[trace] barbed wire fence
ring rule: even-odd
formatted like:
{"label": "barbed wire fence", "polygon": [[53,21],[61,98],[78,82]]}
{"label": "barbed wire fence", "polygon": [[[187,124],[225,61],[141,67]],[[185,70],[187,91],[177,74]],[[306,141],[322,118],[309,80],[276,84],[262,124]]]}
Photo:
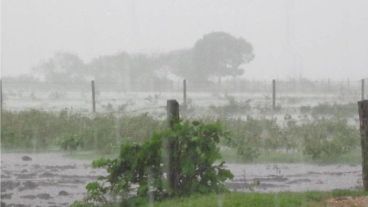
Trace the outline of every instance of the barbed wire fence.
{"label": "barbed wire fence", "polygon": [[55,111],[63,109],[68,109],[88,113],[95,111],[100,112],[116,112],[123,111],[132,113],[159,110],[163,109],[167,99],[178,99],[183,105],[192,104],[203,106],[222,104],[231,96],[238,100],[254,100],[258,103],[264,102],[274,106],[286,102],[292,102],[299,98],[301,103],[307,105],[312,103],[321,102],[333,103],[334,102],[354,102],[368,97],[368,79],[336,81],[326,80],[321,81],[299,80],[263,80],[265,81],[236,79],[235,78],[218,83],[188,80],[188,81],[179,80],[167,82],[157,85],[150,83],[141,83],[141,88],[128,87],[123,83],[114,83],[110,82],[94,81],[95,87],[93,94],[92,91],[91,82],[86,81],[82,82],[68,82],[64,81],[44,82],[31,82],[1,81],[1,108],[7,110],[20,110],[32,108]]}

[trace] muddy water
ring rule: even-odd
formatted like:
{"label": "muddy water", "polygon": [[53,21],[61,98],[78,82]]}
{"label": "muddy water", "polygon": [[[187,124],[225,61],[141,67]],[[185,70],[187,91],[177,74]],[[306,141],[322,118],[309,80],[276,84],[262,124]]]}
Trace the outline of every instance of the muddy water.
{"label": "muddy water", "polygon": [[228,187],[235,191],[246,191],[269,192],[291,191],[295,192],[306,191],[328,191],[338,189],[353,189],[362,188],[362,182],[361,165],[322,165],[300,164],[253,164],[249,165],[239,164],[228,164],[228,167],[234,175],[234,179],[226,184]]}
{"label": "muddy water", "polygon": [[[1,202],[7,205],[15,206],[15,204],[22,204],[26,206],[69,206],[73,201],[82,199],[85,195],[85,184],[106,173],[103,169],[92,169],[90,165],[90,161],[84,160],[73,160],[60,153],[20,154],[22,153],[2,153],[1,162]],[[337,189],[353,189],[362,187],[361,174],[361,167],[358,165],[331,165],[323,166],[302,164],[229,164],[226,166],[232,171],[235,176],[234,180],[227,182],[226,185],[234,191],[247,191],[268,192],[291,191],[321,190],[323,191]]]}
{"label": "muddy water", "polygon": [[2,153],[1,162],[1,201],[6,204],[24,204],[27,206],[69,206],[75,200],[82,199],[85,194],[85,185],[89,182],[97,178],[97,176],[106,173],[101,169],[92,169],[90,165],[90,161],[82,160],[75,160],[68,158],[62,154],[58,153],[24,154],[12,153]]}

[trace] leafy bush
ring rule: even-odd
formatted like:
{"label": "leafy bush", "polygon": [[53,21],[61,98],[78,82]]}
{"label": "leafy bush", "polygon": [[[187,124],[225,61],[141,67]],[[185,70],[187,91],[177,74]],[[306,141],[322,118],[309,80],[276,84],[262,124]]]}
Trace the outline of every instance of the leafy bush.
{"label": "leafy bush", "polygon": [[309,155],[315,160],[322,159],[330,159],[338,156],[345,153],[349,152],[357,146],[359,142],[359,135],[358,131],[354,128],[347,125],[346,121],[342,120],[336,120],[334,121],[330,120],[322,119],[314,122],[302,125],[300,128],[303,139],[304,154]]}
{"label": "leafy bush", "polygon": [[273,150],[287,147],[288,145],[284,132],[277,124],[275,120],[263,119],[259,120],[249,117],[246,121],[238,119],[236,120],[228,120],[224,121],[226,129],[230,132],[231,139],[225,144],[236,149],[238,154],[242,159],[247,161],[251,161],[257,158],[260,154],[260,150]]}
{"label": "leafy bush", "polygon": [[59,144],[63,150],[68,151],[74,151],[78,149],[78,148],[82,148],[84,144],[79,136],[75,135],[69,135],[71,136],[67,136],[63,137],[60,141]]}
{"label": "leafy bush", "polygon": [[[226,179],[234,177],[229,170],[224,169],[224,161],[219,164],[214,164],[217,160],[221,158],[217,145],[221,139],[225,134],[218,124],[205,124],[198,122],[180,122],[172,128],[153,135],[151,139],[141,144],[127,143],[122,145],[119,157],[111,160],[107,159],[101,159],[93,162],[93,167],[103,167],[107,169],[108,175],[99,179],[98,181],[90,183],[86,186],[90,201],[101,202],[106,202],[105,194],[110,193],[121,196],[121,199],[125,202],[138,198],[145,198],[149,197],[155,200],[159,200],[167,197],[188,195],[194,193],[201,193],[220,192],[225,190],[223,183]],[[136,190],[132,190],[132,186],[137,186]]]}
{"label": "leafy bush", "polygon": [[259,125],[257,121],[251,119],[247,121],[243,121],[239,119],[237,120],[226,120],[225,125],[226,129],[230,131],[231,135],[231,139],[227,139],[224,144],[236,149],[238,154],[242,159],[247,160],[253,160],[259,156],[259,152],[261,144],[261,139],[260,139],[262,131],[261,125]]}

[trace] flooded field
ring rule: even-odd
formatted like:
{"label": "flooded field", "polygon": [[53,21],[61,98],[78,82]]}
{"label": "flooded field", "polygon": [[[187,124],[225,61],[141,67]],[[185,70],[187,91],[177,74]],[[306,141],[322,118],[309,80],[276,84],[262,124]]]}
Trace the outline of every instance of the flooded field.
{"label": "flooded field", "polygon": [[74,160],[66,157],[60,153],[25,154],[11,153],[2,153],[1,162],[1,199],[6,205],[17,204],[23,204],[26,206],[69,206],[75,200],[82,199],[85,193],[85,185],[89,182],[96,179],[98,175],[102,175],[105,170],[97,169],[92,169],[90,165],[90,161]]}
{"label": "flooded field", "polygon": [[228,164],[228,167],[234,175],[234,179],[226,184],[234,191],[245,191],[268,192],[276,192],[289,191],[293,192],[314,191],[329,191],[337,189],[356,189],[362,187],[361,165],[324,165],[302,164]]}
{"label": "flooded field", "polygon": [[[14,153],[1,153],[1,197],[2,205],[9,206],[69,206],[73,201],[82,199],[85,195],[85,185],[89,182],[94,180],[100,175],[105,175],[104,169],[93,169],[90,165],[91,161],[87,160],[75,160],[61,153],[42,153],[36,154]],[[326,191],[336,189],[354,189],[362,187],[361,172],[361,165],[323,165],[301,164],[277,164],[227,164],[227,168],[231,170],[235,177],[232,181],[228,181],[226,184],[231,190],[236,191],[273,192],[290,191]]]}
{"label": "flooded field", "polygon": [[239,0],[226,2],[222,0],[204,1],[159,1],[89,0],[67,1],[23,0],[15,1],[5,0],[1,2],[2,22],[0,87],[1,207],[53,206],[145,206],[166,207],[219,206],[223,207],[244,206],[272,206],[283,207],[322,206],[343,196],[359,196],[365,206],[368,188],[365,178],[368,173],[368,144],[366,120],[368,116],[368,58],[368,26],[368,1],[306,1],[287,0],[265,1]]}

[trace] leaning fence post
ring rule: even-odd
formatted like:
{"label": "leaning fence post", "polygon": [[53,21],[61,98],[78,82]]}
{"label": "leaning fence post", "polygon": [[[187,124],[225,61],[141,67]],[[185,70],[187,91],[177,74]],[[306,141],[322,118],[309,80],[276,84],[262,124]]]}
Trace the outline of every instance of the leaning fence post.
{"label": "leaning fence post", "polygon": [[362,167],[363,173],[362,171],[363,184],[365,191],[368,191],[368,100],[363,100],[358,102],[359,111],[360,127],[361,140],[362,154]]}
{"label": "leaning fence post", "polygon": [[96,112],[96,108],[95,95],[95,83],[93,79],[91,82],[92,97],[92,110],[94,114]]}
{"label": "leaning fence post", "polygon": [[361,82],[361,100],[364,100],[365,98],[365,79],[362,79]]}
{"label": "leaning fence post", "polygon": [[272,107],[274,111],[276,108],[276,81],[274,78],[272,81]]}

